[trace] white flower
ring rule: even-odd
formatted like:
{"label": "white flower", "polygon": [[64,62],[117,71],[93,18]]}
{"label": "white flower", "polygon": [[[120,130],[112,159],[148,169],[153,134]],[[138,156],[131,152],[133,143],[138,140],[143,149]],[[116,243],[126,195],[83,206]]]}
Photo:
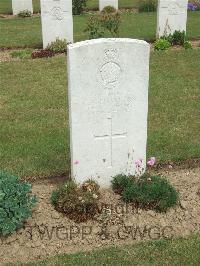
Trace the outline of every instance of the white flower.
{"label": "white flower", "polygon": [[97,199],[98,197],[98,195],[94,194],[92,195],[94,199]]}
{"label": "white flower", "polygon": [[78,198],[81,202],[82,198],[82,197],[78,197]]}

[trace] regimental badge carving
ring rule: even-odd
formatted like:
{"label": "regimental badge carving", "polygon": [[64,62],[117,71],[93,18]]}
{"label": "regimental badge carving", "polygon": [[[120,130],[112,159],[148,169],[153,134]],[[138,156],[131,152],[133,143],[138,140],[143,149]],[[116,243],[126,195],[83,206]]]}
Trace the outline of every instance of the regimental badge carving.
{"label": "regimental badge carving", "polygon": [[163,7],[162,5],[161,8],[164,8],[168,10],[169,15],[178,15],[184,13],[184,11],[185,7],[184,7],[183,3],[179,3],[175,1],[170,1],[170,2],[166,4],[167,3],[163,3]]}
{"label": "regimental badge carving", "polygon": [[101,75],[101,78],[105,87],[110,88],[114,88],[116,85],[120,77],[120,75],[122,71],[118,61],[118,53],[117,49],[111,49],[113,48],[105,50],[104,55],[104,62],[101,66],[99,70]]}
{"label": "regimental badge carving", "polygon": [[53,19],[58,20],[62,20],[63,18],[63,13],[61,7],[53,7],[51,11],[51,17],[52,15]]}

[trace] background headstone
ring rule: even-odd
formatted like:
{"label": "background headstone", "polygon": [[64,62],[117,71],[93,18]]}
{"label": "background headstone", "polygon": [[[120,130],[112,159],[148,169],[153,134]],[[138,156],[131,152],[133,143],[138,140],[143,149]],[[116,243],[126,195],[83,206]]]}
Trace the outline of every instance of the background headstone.
{"label": "background headstone", "polygon": [[27,10],[31,12],[32,14],[33,12],[32,0],[12,0],[12,5],[13,15],[17,15],[22,11]]}
{"label": "background headstone", "polygon": [[127,173],[135,174],[136,169],[135,160],[142,159],[142,167],[145,169],[146,161],[147,121],[148,105],[149,60],[149,54],[150,50],[149,45],[144,40],[120,39],[100,39],[80,42],[68,46],[68,77],[69,83],[68,87],[69,95],[70,117],[71,143],[72,176],[80,183],[89,178],[93,178],[103,187],[109,186],[112,176],[122,173]]}
{"label": "background headstone", "polygon": [[118,10],[118,0],[99,0],[99,10],[102,11],[104,7],[108,6],[112,6]]}
{"label": "background headstone", "polygon": [[68,43],[69,42],[73,42],[73,27],[72,6],[72,0],[41,0],[41,14],[42,26],[43,44],[43,48],[46,48],[47,45],[52,42],[56,40],[57,38],[62,40],[66,39]]}
{"label": "background headstone", "polygon": [[186,0],[160,0],[158,1],[157,22],[157,36],[158,38],[165,35],[166,36],[170,34],[173,34],[175,30],[180,31],[185,31],[186,33],[187,13],[187,7],[188,1]]}

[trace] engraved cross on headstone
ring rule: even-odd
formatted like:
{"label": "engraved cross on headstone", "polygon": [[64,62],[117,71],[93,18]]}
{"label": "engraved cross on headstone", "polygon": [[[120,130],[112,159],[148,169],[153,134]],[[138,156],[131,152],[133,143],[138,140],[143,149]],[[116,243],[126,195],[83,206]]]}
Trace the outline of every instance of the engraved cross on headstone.
{"label": "engraved cross on headstone", "polygon": [[[119,133],[113,133],[113,126],[112,117],[111,117],[107,118],[107,119],[109,123],[110,128],[110,132],[108,134],[102,135],[94,135],[95,139],[98,140],[107,140],[107,138],[110,142],[110,152],[109,167],[112,167],[113,165],[113,139],[122,138],[128,137],[127,136],[127,132]],[[106,159],[103,159],[104,163]]]}

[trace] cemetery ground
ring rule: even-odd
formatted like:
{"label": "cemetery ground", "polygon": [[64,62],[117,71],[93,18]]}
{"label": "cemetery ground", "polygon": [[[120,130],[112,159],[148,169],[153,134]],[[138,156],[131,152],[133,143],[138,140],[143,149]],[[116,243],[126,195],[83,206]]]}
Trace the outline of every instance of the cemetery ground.
{"label": "cemetery ground", "polygon": [[[42,48],[42,43],[41,22],[39,16],[24,19],[15,17],[9,18],[0,18],[0,26],[1,30],[0,41],[0,48],[16,48],[23,47]],[[145,39],[146,41],[155,40],[156,36],[156,12],[144,13],[129,13],[123,12],[122,15],[122,23],[121,23],[119,36],[122,37]],[[88,14],[74,16],[74,38],[76,42],[84,40],[88,38],[88,34],[84,31],[87,25],[87,22],[90,15]],[[196,39],[200,38],[199,22],[200,10],[195,12],[188,12],[188,30],[187,34],[190,39]]]}
{"label": "cemetery ground", "polygon": [[[38,259],[65,253],[74,253],[76,254],[58,256],[45,260],[41,265],[113,265],[199,265],[200,261],[199,255],[200,241],[199,233],[200,229],[199,215],[200,211],[200,193],[199,178],[200,174],[199,145],[199,120],[200,47],[189,50],[170,50],[166,52],[151,52],[149,100],[147,157],[156,156],[158,167],[153,170],[167,178],[180,193],[180,202],[176,207],[172,208],[166,213],[157,213],[153,211],[137,210],[130,208],[122,211],[123,203],[120,198],[109,190],[101,190],[101,204],[108,204],[110,213],[99,215],[93,220],[78,224],[57,212],[50,203],[50,198],[52,190],[69,176],[70,168],[69,135],[67,97],[66,55],[63,54],[52,58],[36,59],[11,59],[8,49],[0,53],[1,90],[0,95],[0,127],[1,131],[0,154],[0,168],[11,173],[18,175],[24,180],[29,180],[33,185],[33,193],[37,195],[39,201],[33,212],[33,217],[29,219],[23,228],[7,238],[0,238],[0,263],[25,263],[31,261],[30,265],[39,265]],[[40,18],[36,16],[28,19],[12,18],[0,18],[0,48],[24,49],[24,47],[35,48],[42,46]],[[132,14],[124,13],[119,37],[129,37],[150,40],[155,39],[156,13]],[[200,39],[199,22],[200,12],[189,12],[188,27],[188,35],[190,39]],[[87,39],[87,34],[83,32],[89,14],[74,17],[75,41]],[[7,56],[6,62],[1,62],[2,56]],[[136,243],[142,241],[146,243]],[[90,251],[79,253],[75,252]]]}
{"label": "cemetery ground", "polygon": [[[182,260],[186,263],[191,256],[195,263],[199,258],[195,251],[199,246],[199,237],[197,236],[184,240],[165,241],[152,231],[153,238],[159,238],[158,240],[145,244],[141,252],[135,251],[135,247],[129,247],[127,251],[123,245],[143,240],[150,240],[149,235],[142,237],[138,231],[133,240],[122,227],[123,223],[130,226],[139,226],[142,232],[146,226],[156,226],[160,230],[172,228],[166,232],[172,234],[173,238],[199,233],[199,214],[200,210],[199,199],[199,130],[197,122],[199,111],[198,105],[199,85],[200,79],[199,74],[200,58],[199,47],[192,50],[173,50],[166,52],[152,52],[150,65],[149,114],[148,129],[148,156],[155,155],[159,163],[163,164],[163,171],[159,166],[157,171],[168,178],[181,194],[181,201],[179,205],[165,213],[157,214],[152,211],[144,211],[125,213],[114,213],[107,217],[101,216],[95,220],[77,224],[55,211],[49,200],[52,190],[68,176],[70,167],[68,115],[66,111],[67,101],[66,55],[60,55],[49,59],[21,60],[0,63],[2,81],[1,96],[1,118],[0,122],[1,134],[1,168],[33,182],[33,193],[38,196],[39,201],[33,213],[33,217],[26,223],[25,228],[2,240],[0,253],[0,257],[3,262],[27,262],[62,253],[68,253],[115,245],[120,247],[108,249],[103,257],[101,251],[64,257],[54,258],[51,263],[62,263],[66,259],[77,263],[81,257],[85,257],[85,262],[102,261],[115,261],[119,257],[109,257],[118,251],[126,257],[128,262],[128,254],[140,260],[143,253],[148,254],[153,250],[153,255],[144,257],[147,263],[154,262],[158,252],[162,251],[164,258],[169,257],[170,251],[174,251],[173,256],[168,259]],[[109,191],[102,191],[102,202],[108,204],[112,201],[113,206],[119,206],[124,203],[115,195]],[[92,232],[83,239],[81,233],[76,234],[70,239],[69,229],[75,229],[81,232],[82,228],[87,231],[91,226]],[[107,224],[109,233],[108,239],[103,237],[101,233],[103,224]],[[59,238],[53,228],[59,229]],[[46,230],[53,233],[50,239]],[[121,229],[121,236],[117,234],[117,229]],[[68,237],[62,230],[68,230]],[[5,258],[8,247],[10,251]],[[188,252],[183,255],[185,248]],[[44,263],[50,264],[51,260]],[[33,230],[31,235],[29,229]],[[40,235],[43,230],[44,234]],[[133,248],[134,252],[130,252]]]}

